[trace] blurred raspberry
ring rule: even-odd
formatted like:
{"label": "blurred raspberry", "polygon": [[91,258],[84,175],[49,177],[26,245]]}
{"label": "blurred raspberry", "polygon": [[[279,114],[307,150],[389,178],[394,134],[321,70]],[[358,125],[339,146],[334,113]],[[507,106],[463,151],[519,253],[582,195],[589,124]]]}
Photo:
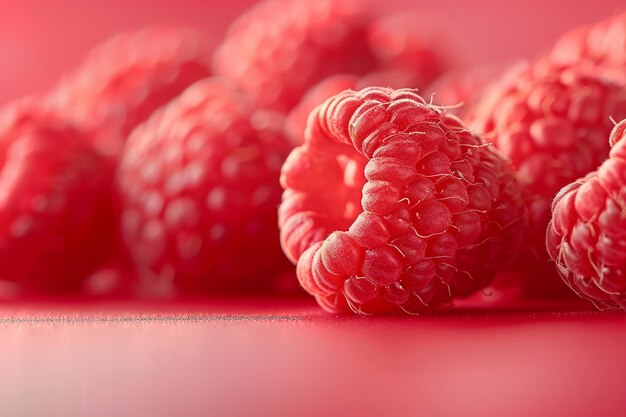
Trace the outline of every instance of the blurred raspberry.
{"label": "blurred raspberry", "polygon": [[360,77],[355,75],[345,74],[340,74],[331,76],[321,81],[311,88],[303,97],[299,104],[290,111],[286,119],[286,132],[289,138],[294,145],[301,145],[304,141],[304,132],[308,116],[316,106],[322,104],[325,100],[346,89],[360,89],[373,86],[378,86],[394,88],[417,88],[417,81],[413,74],[401,71],[381,71],[383,70],[370,73]]}
{"label": "blurred raspberry", "polygon": [[560,65],[584,66],[588,65],[610,70],[604,74],[614,74],[623,84],[626,79],[624,72],[626,68],[626,12],[592,26],[580,27],[572,30],[561,37],[554,46],[550,57],[553,62]]}
{"label": "blurred raspberry", "polygon": [[117,181],[121,202],[121,228],[126,249],[137,266],[142,279],[157,291],[169,291],[173,285],[184,291],[223,290],[251,291],[264,286],[275,274],[289,267],[280,250],[276,221],[276,208],[280,201],[279,170],[291,147],[281,133],[282,119],[274,114],[257,110],[248,98],[224,80],[208,79],[197,83],[135,130],[125,146],[117,175]]}
{"label": "blurred raspberry", "polygon": [[27,100],[4,109],[0,114],[0,159],[3,174],[0,178],[0,279],[18,283],[26,291],[61,291],[78,290],[82,282],[110,253],[113,242],[114,221],[111,200],[110,167],[107,162],[88,147],[83,133],[70,126],[61,118],[35,101]]}
{"label": "blurred raspberry", "polygon": [[597,78],[590,73],[581,71],[574,67],[569,68],[555,67],[541,62],[535,65],[516,69],[478,105],[474,124],[479,132],[483,133],[486,140],[492,143],[511,160],[513,166],[521,174],[526,188],[532,195],[532,215],[539,235],[543,235],[549,218],[551,200],[561,187],[597,168],[608,156],[609,147],[607,139],[612,127],[611,117],[620,118],[626,116],[626,92],[620,87]]}
{"label": "blurred raspberry", "polygon": [[394,69],[412,73],[416,80],[416,85],[411,87],[423,87],[454,66],[458,60],[457,56],[442,30],[446,25],[437,22],[431,17],[426,17],[422,14],[404,12],[383,17],[373,22],[368,29],[368,41],[380,68],[388,70]]}
{"label": "blurred raspberry", "polygon": [[315,85],[305,94],[300,102],[289,113],[286,118],[285,125],[285,129],[288,137],[292,144],[297,146],[304,142],[304,135],[307,119],[315,107],[321,104],[327,99],[347,89],[355,89],[358,82],[358,76],[346,74],[339,74],[328,77]]}
{"label": "blurred raspberry", "polygon": [[236,82],[242,90],[252,95],[260,105],[284,112],[292,108],[309,88],[322,79],[330,75],[340,73],[365,73],[375,68],[375,63],[365,39],[366,27],[369,18],[362,3],[357,0],[351,0],[338,2],[330,0],[302,1],[296,0],[270,0],[264,1],[250,9],[232,25],[223,44],[217,50],[214,63],[216,73],[230,78]]}
{"label": "blurred raspberry", "polygon": [[495,271],[515,261],[525,230],[525,212],[518,185],[508,165],[465,128],[459,120],[426,103],[413,89],[368,88],[357,92],[348,90],[333,97],[315,109],[308,121],[304,144],[293,151],[283,166],[281,182],[285,190],[279,212],[282,249],[297,266],[299,282],[328,312],[354,311],[359,313],[414,312],[448,303],[452,298],[466,295],[489,282]]}
{"label": "blurred raspberry", "polygon": [[626,117],[626,92],[618,86],[596,77],[591,73],[574,68],[555,67],[543,61],[534,65],[521,67],[513,71],[478,104],[474,126],[510,160],[522,179],[531,213],[531,228],[527,248],[530,253],[525,254],[519,267],[525,272],[518,274],[529,292],[544,293],[568,294],[548,262],[544,247],[545,230],[550,217],[550,205],[554,196],[563,186],[595,169],[607,158],[609,149],[607,138],[612,126],[611,117]]}
{"label": "blurred raspberry", "polygon": [[116,155],[133,128],[148,118],[154,111],[180,94],[187,86],[209,75],[212,48],[207,39],[192,30],[155,28],[117,35],[95,48],[77,70],[62,80],[51,94],[50,99],[52,104],[89,132],[99,150],[108,155]]}
{"label": "blurred raspberry", "polygon": [[447,111],[462,118],[466,117],[470,119],[473,117],[474,109],[476,105],[484,94],[488,94],[489,85],[501,75],[502,69],[496,66],[480,66],[467,69],[458,69],[447,72],[430,84],[426,90],[424,96],[429,98],[435,105],[446,107]]}
{"label": "blurred raspberry", "polygon": [[[552,219],[547,230],[547,246],[551,259],[556,262],[559,273],[565,282],[580,296],[594,302],[599,307],[621,307],[626,310],[626,141],[622,139],[616,142],[611,151],[610,158],[601,165],[597,172],[592,172],[583,179],[573,182],[562,189],[555,199],[552,208]],[[613,137],[622,138],[626,127],[626,119],[615,128]]]}

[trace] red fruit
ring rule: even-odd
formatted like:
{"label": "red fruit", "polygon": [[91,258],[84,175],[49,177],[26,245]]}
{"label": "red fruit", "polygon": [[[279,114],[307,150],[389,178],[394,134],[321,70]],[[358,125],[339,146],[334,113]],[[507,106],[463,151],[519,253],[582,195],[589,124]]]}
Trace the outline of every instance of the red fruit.
{"label": "red fruit", "polygon": [[124,149],[117,175],[117,181],[121,202],[121,228],[126,249],[139,269],[141,277],[153,286],[174,286],[187,291],[229,289],[248,290],[262,286],[275,273],[285,268],[286,262],[281,254],[276,226],[276,208],[280,200],[279,170],[291,146],[281,133],[282,120],[269,113],[257,110],[248,98],[223,80],[209,79],[197,83],[135,130],[131,135]]}
{"label": "red fruit", "polygon": [[293,108],[289,113],[286,119],[286,131],[291,142],[295,145],[301,145],[304,141],[304,132],[308,116],[313,110],[317,106],[321,104],[327,99],[340,92],[347,89],[360,89],[372,86],[383,86],[393,88],[416,88],[418,81],[413,74],[400,71],[376,71],[360,77],[355,75],[345,74],[337,74],[324,79],[311,88],[304,96],[298,105]]}
{"label": "red fruit", "polygon": [[299,282],[328,312],[353,311],[363,313],[406,311],[413,312],[446,303],[488,283],[496,270],[513,262],[522,239],[525,226],[525,212],[518,185],[508,165],[465,128],[459,120],[429,105],[412,89],[397,90],[375,87],[356,92],[348,90],[333,97],[314,110],[308,120],[304,144],[293,151],[283,166],[281,182],[285,190],[279,212],[282,247],[287,256],[296,263]]}
{"label": "red fruit", "polygon": [[609,149],[606,138],[613,127],[610,117],[622,118],[626,116],[626,91],[619,87],[573,68],[554,67],[541,62],[535,65],[522,68],[515,71],[486,97],[477,109],[475,127],[509,159],[522,178],[530,201],[534,232],[531,236],[531,247],[542,248],[543,235],[550,216],[550,202],[561,187],[595,169],[607,158]]}
{"label": "red fruit", "polygon": [[[626,91],[616,85],[596,77],[595,73],[581,70],[576,67],[565,68],[553,66],[543,60],[531,66],[522,66],[513,70],[483,98],[476,108],[476,119],[474,125],[479,133],[483,133],[486,141],[493,143],[510,161],[519,174],[523,184],[531,216],[531,226],[524,254],[514,269],[514,274],[525,295],[532,298],[556,298],[571,297],[571,293],[563,284],[549,262],[545,249],[544,241],[545,231],[550,218],[550,203],[560,188],[595,169],[608,157],[609,146],[606,139],[613,124],[610,118],[626,116]],[[495,287],[509,285],[496,279]]]}
{"label": "red fruit", "polygon": [[[590,300],[600,307],[620,307],[626,310],[626,142],[620,139],[613,147],[610,158],[601,165],[597,172],[592,172],[583,179],[570,184],[561,190],[552,204],[552,219],[548,227],[546,242],[551,259],[556,262],[558,271],[562,278],[579,296]],[[625,119],[614,130],[616,136],[622,136],[626,125]]]}
{"label": "red fruit", "polygon": [[330,0],[302,1],[298,0],[284,1],[270,0],[257,4],[232,25],[226,39],[216,53],[214,63],[215,73],[233,79],[242,90],[252,95],[261,106],[283,111],[287,111],[297,104],[304,93],[317,82],[330,75],[340,73],[362,74],[371,71],[376,65],[366,40],[366,28],[369,18],[360,2],[351,0],[338,2]]}
{"label": "red fruit", "polygon": [[579,27],[565,34],[558,40],[553,49],[550,58],[554,62],[559,65],[590,66],[618,70],[614,72],[610,71],[607,73],[616,75],[618,79],[625,80],[623,72],[626,68],[626,12],[601,22],[594,26]]}
{"label": "red fruit", "polygon": [[50,99],[54,106],[90,132],[96,146],[104,153],[116,155],[133,128],[148,118],[154,111],[180,94],[187,86],[209,75],[210,60],[212,49],[208,41],[196,32],[182,29],[146,29],[140,31],[117,35],[94,49],[78,69],[63,80],[51,94]]}
{"label": "red fruit", "polygon": [[423,13],[403,13],[385,16],[373,22],[370,26],[368,32],[368,40],[373,53],[377,59],[381,68],[401,70],[412,74],[417,81],[416,85],[425,86],[453,66],[453,59],[456,55],[441,32],[443,25],[422,14]]}
{"label": "red fruit", "polygon": [[447,111],[460,117],[465,118],[473,118],[474,108],[484,94],[488,94],[487,91],[489,86],[500,74],[500,68],[494,67],[476,67],[464,70],[454,70],[446,73],[429,85],[424,96],[429,98],[433,104],[446,107]]}
{"label": "red fruit", "polygon": [[82,281],[109,254],[114,236],[113,216],[110,192],[110,168],[105,160],[90,150],[82,133],[70,126],[60,117],[35,102],[29,101],[4,109],[0,118],[0,165],[2,169],[0,177],[0,279],[19,283],[25,291],[58,291],[78,289]]}

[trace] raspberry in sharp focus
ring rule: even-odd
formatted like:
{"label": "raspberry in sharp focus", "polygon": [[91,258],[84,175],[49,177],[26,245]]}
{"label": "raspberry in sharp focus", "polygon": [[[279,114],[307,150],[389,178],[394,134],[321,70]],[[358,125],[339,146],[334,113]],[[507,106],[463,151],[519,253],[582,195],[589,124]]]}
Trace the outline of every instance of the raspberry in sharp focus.
{"label": "raspberry in sharp focus", "polygon": [[491,84],[501,73],[502,69],[497,66],[479,66],[467,69],[458,69],[447,72],[432,82],[425,91],[424,96],[429,98],[433,104],[446,107],[449,112],[458,116],[464,120],[473,118],[474,108],[484,94],[488,94],[488,91]]}
{"label": "raspberry in sharp focus", "polygon": [[187,86],[210,75],[210,60],[212,47],[208,39],[193,30],[155,28],[120,34],[110,39],[94,49],[76,71],[63,79],[49,96],[52,104],[82,127],[90,131],[90,136],[99,150],[108,155],[116,155],[121,149],[126,138],[133,128],[148,118],[154,111],[180,94]]}
{"label": "raspberry in sharp focus", "polygon": [[306,91],[323,78],[338,73],[364,74],[375,68],[375,62],[365,39],[366,28],[369,18],[361,2],[353,0],[343,1],[321,0],[311,1],[289,0],[269,0],[256,5],[233,24],[225,40],[215,53],[214,66],[216,74],[233,79],[243,91],[252,95],[259,105],[281,111],[287,111],[297,104]]}
{"label": "raspberry in sharp focus", "polygon": [[508,164],[466,129],[459,120],[426,103],[414,90],[372,87],[356,92],[348,90],[333,97],[315,109],[308,121],[304,144],[292,151],[282,169],[281,182],[285,190],[279,212],[282,249],[297,266],[299,282],[328,312],[353,311],[364,313],[417,311],[447,303],[453,297],[463,296],[488,283],[496,270],[513,262],[523,239],[526,214],[519,187]]}
{"label": "raspberry in sharp focus", "polygon": [[281,189],[279,182],[280,167],[291,147],[281,131],[282,118],[273,113],[257,110],[249,98],[222,79],[208,79],[196,83],[134,131],[125,146],[117,174],[117,181],[121,202],[121,228],[126,249],[138,268],[141,277],[154,287],[173,285],[184,291],[253,290],[261,287],[278,272],[289,266],[281,251],[278,237],[276,208],[280,201]]}
{"label": "raspberry in sharp focus", "polygon": [[66,121],[39,103],[31,100],[21,102],[3,109],[0,119],[0,164],[2,171],[0,178],[0,279],[19,283],[25,291],[59,291],[78,290],[83,280],[110,254],[114,239],[114,224],[110,190],[111,185],[109,161],[96,154],[88,145],[83,133],[68,125]]}
{"label": "raspberry in sharp focus", "polygon": [[552,206],[552,218],[547,231],[546,241],[548,252],[562,278],[579,296],[593,301],[597,306],[613,308],[618,307],[626,309],[626,143],[623,137],[626,126],[626,119],[614,128],[612,136],[615,140],[609,159],[604,162],[597,171],[589,174],[584,178],[568,185],[562,189],[555,199]]}

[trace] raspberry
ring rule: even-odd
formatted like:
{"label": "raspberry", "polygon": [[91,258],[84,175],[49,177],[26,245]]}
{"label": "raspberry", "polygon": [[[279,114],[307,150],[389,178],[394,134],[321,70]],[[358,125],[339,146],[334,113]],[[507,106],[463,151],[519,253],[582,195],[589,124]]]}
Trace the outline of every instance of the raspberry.
{"label": "raspberry", "polygon": [[487,90],[490,84],[500,73],[500,69],[496,67],[476,67],[465,70],[456,70],[450,71],[438,78],[428,86],[424,95],[428,97],[432,97],[432,102],[437,105],[447,107],[448,111],[462,118],[473,118],[474,108],[484,94],[488,94]]}
{"label": "raspberry", "polygon": [[376,71],[360,77],[354,75],[344,74],[333,75],[321,81],[311,88],[303,97],[300,103],[291,110],[286,119],[285,128],[289,138],[294,145],[301,145],[304,141],[304,132],[308,116],[316,106],[322,103],[330,97],[346,89],[360,89],[375,85],[383,85],[392,88],[404,88],[408,87],[412,88],[417,87],[418,80],[412,74],[401,71],[393,71]]}
{"label": "raspberry", "polygon": [[575,68],[562,68],[540,62],[532,66],[527,66],[514,71],[479,104],[476,113],[475,125],[488,142],[494,143],[499,150],[509,158],[514,168],[518,170],[524,181],[526,191],[530,194],[531,214],[535,228],[533,246],[540,247],[550,215],[550,202],[561,187],[593,170],[607,158],[609,149],[606,139],[612,127],[610,117],[626,117],[626,92],[618,86],[599,79],[588,73],[579,71]]}
{"label": "raspberry", "polygon": [[330,0],[302,1],[297,0],[285,1],[270,0],[261,3],[252,8],[232,25],[224,42],[217,50],[214,61],[215,72],[235,81],[242,90],[252,95],[260,105],[284,112],[296,105],[304,93],[317,82],[330,75],[340,73],[363,74],[375,68],[375,63],[365,38],[369,18],[358,1],[345,1],[337,2]]}
{"label": "raspberry", "polygon": [[289,265],[281,253],[276,226],[276,208],[280,201],[279,173],[281,165],[291,148],[281,131],[282,118],[256,109],[248,98],[224,80],[208,79],[197,83],[133,131],[123,152],[117,175],[117,181],[121,203],[121,224],[123,241],[142,278],[154,288],[173,285],[183,291],[251,290],[262,287],[272,275]]}
{"label": "raspberry", "polygon": [[559,39],[552,50],[550,58],[554,63],[562,65],[587,65],[624,71],[626,67],[626,13],[621,14],[606,20],[594,26],[580,27],[568,32]]}
{"label": "raspberry", "polygon": [[441,32],[441,27],[445,27],[445,24],[435,23],[432,18],[425,18],[422,13],[402,13],[385,16],[373,22],[368,29],[368,41],[374,55],[377,59],[380,67],[387,70],[394,69],[412,73],[417,81],[415,86],[425,86],[441,75],[455,64],[451,58],[456,55]]}
{"label": "raspberry", "polygon": [[[572,294],[563,284],[550,264],[545,248],[545,231],[550,218],[550,203],[561,187],[593,170],[607,158],[609,149],[606,139],[612,125],[610,118],[626,115],[626,92],[618,86],[595,77],[592,73],[574,67],[568,68],[554,66],[545,61],[540,61],[532,65],[521,66],[513,70],[477,104],[474,126],[509,159],[521,177],[531,217],[531,226],[524,252],[514,269],[516,280],[511,282],[524,287],[522,293],[529,297],[540,298],[568,297]],[[495,286],[508,286],[497,278]]]}
{"label": "raspberry", "polygon": [[133,128],[148,118],[154,111],[180,94],[187,86],[209,75],[211,48],[208,41],[196,32],[183,29],[146,29],[136,32],[121,34],[110,39],[93,50],[79,68],[61,82],[51,94],[50,99],[54,106],[90,132],[96,146],[104,153],[116,155],[120,150],[126,138]]}
{"label": "raspberry", "polygon": [[0,119],[0,161],[2,168],[0,179],[0,279],[18,283],[26,291],[66,291],[79,289],[83,279],[103,261],[112,247],[114,224],[111,196],[108,192],[111,188],[108,162],[88,148],[83,133],[70,126],[59,116],[36,101],[31,100],[21,102],[3,110]]}
{"label": "raspberry", "polygon": [[282,169],[281,182],[285,190],[279,212],[279,222],[283,251],[297,266],[297,274],[302,287],[314,296],[323,308],[330,312],[351,311],[369,313],[408,311],[412,312],[448,303],[452,297],[463,296],[489,282],[495,270],[513,262],[522,240],[525,226],[525,212],[518,185],[508,165],[465,128],[459,120],[426,103],[414,90],[373,87],[356,92],[348,90],[331,98],[314,110],[308,120],[304,144],[292,151]]}
{"label": "raspberry", "polygon": [[[590,300],[600,307],[620,307],[626,310],[626,215],[626,186],[626,140],[615,141],[609,159],[604,162],[597,171],[564,187],[555,198],[552,207],[552,218],[548,227],[546,241],[549,254],[562,278],[579,296]],[[625,119],[613,130],[612,139],[619,139],[623,137],[626,126]]]}

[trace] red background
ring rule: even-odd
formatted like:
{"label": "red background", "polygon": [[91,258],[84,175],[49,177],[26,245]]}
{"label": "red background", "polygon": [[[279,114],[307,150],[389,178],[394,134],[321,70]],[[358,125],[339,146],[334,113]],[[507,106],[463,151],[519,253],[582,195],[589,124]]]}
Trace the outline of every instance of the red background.
{"label": "red background", "polygon": [[[213,415],[384,416],[626,416],[626,316],[619,313],[575,312],[466,312],[442,317],[392,318],[337,318],[324,314],[309,300],[239,300],[184,303],[88,303],[77,306],[63,303],[6,304],[0,307],[0,416],[136,416]],[[253,2],[248,0],[212,1],[174,0],[145,1],[39,0],[0,1],[0,103],[48,88],[65,71],[76,65],[90,48],[115,32],[155,24],[184,24],[207,30],[220,38],[230,20]],[[561,32],[576,25],[595,22],[620,10],[621,0],[596,0],[591,3],[566,0],[501,2],[440,0],[425,2],[390,0],[384,2],[391,9],[416,8],[445,22],[453,39],[470,65],[534,57],[548,48]]]}
{"label": "red background", "polygon": [[[182,24],[202,29],[221,37],[230,21],[255,1],[248,0],[158,0],[152,1],[130,0],[49,0],[0,1],[0,103],[30,93],[47,89],[65,71],[76,65],[90,48],[116,31],[133,29],[156,24]],[[469,63],[477,64],[532,57],[547,49],[561,32],[576,25],[592,23],[607,17],[624,7],[622,0],[597,0],[590,2],[559,0],[506,1],[474,0],[463,1],[453,0],[422,1],[400,0],[386,0],[377,3],[379,7],[386,7],[393,10],[417,10],[435,18],[445,24],[454,42]]]}

